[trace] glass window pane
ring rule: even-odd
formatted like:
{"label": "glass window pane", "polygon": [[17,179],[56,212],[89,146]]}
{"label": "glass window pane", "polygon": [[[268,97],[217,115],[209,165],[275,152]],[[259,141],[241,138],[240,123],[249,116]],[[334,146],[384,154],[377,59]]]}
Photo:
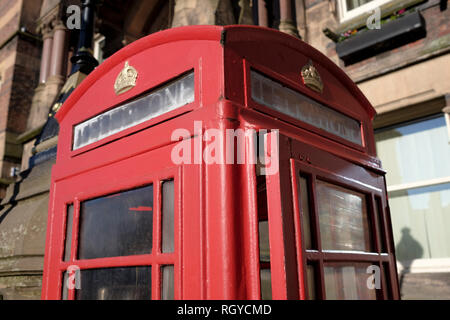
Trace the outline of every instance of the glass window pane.
{"label": "glass window pane", "polygon": [[81,203],[79,249],[79,259],[88,259],[143,254],[150,254],[152,250],[153,203],[153,186],[149,185],[141,188],[114,194],[86,201]]}
{"label": "glass window pane", "polygon": [[384,226],[382,217],[383,213],[382,206],[381,198],[379,197],[375,197],[374,210],[375,208],[375,219],[377,226],[377,236],[380,240],[380,244],[381,246],[380,248],[381,252],[387,252],[386,247],[386,241],[385,237]]}
{"label": "glass window pane", "polygon": [[169,253],[174,251],[174,188],[174,181],[172,180],[162,182],[162,252]]}
{"label": "glass window pane", "polygon": [[348,11],[354,9],[372,1],[374,0],[346,0],[347,5],[347,9]]}
{"label": "glass window pane", "polygon": [[326,300],[374,300],[377,298],[376,289],[368,289],[367,281],[373,273],[371,272],[367,273],[367,268],[372,264],[368,263],[354,263],[350,264],[342,263],[326,263],[324,266],[324,276],[326,296]]}
{"label": "glass window pane", "polygon": [[260,272],[260,277],[261,295],[261,299],[264,300],[271,300],[272,298],[271,279],[271,273],[270,269],[261,269]]}
{"label": "glass window pane", "polygon": [[300,174],[299,178],[298,189],[299,200],[298,198],[299,206],[301,213],[301,232],[303,236],[302,239],[304,241],[304,245],[305,249],[312,249],[311,227],[310,218],[310,213],[309,196],[308,179]]}
{"label": "glass window pane", "polygon": [[372,251],[369,222],[365,195],[354,191],[331,184],[323,181],[317,180],[317,192],[320,232],[323,250],[333,250]]}
{"label": "glass window pane", "polygon": [[76,300],[151,300],[151,266],[140,266],[138,267],[126,267],[108,268],[81,270],[81,288],[76,291]]}
{"label": "glass window pane", "polygon": [[161,299],[164,300],[173,300],[174,298],[174,267],[173,265],[169,265],[167,266],[163,266],[161,269],[162,276],[161,293]]}
{"label": "glass window pane", "polygon": [[389,193],[389,205],[392,213],[391,215],[394,237],[396,253],[396,258],[407,268],[414,259],[446,258],[450,257],[450,183],[401,191],[397,191]]}
{"label": "glass window pane", "polygon": [[259,228],[258,233],[259,231],[259,245],[260,257],[260,261],[265,262],[269,262],[270,260],[270,255],[269,234],[269,229],[268,222],[267,220],[263,220],[258,223]]}
{"label": "glass window pane", "polygon": [[312,300],[316,299],[316,283],[315,266],[310,264],[307,264],[306,269],[307,286],[308,300]]}
{"label": "glass window pane", "polygon": [[62,300],[68,300],[68,288],[67,284],[68,280],[68,273],[67,271],[63,273],[62,280]]}
{"label": "glass window pane", "polygon": [[71,250],[72,228],[73,222],[73,214],[74,209],[73,204],[72,204],[67,207],[66,226],[65,240],[64,257],[64,261],[68,261],[70,260]]}
{"label": "glass window pane", "polygon": [[[396,251],[397,259],[407,266],[412,260],[422,258],[442,258],[450,256],[450,206],[450,184],[442,184],[389,192],[389,201]],[[377,152],[383,164],[383,168],[387,170],[386,180],[388,188],[404,184],[420,182],[426,184],[429,180],[450,177],[450,165],[443,165],[450,163],[450,150],[446,124],[444,116],[439,116],[380,130],[375,135],[376,140]]]}
{"label": "glass window pane", "polygon": [[450,151],[446,124],[443,116],[425,120],[379,131],[375,134],[377,153],[383,164],[383,168],[387,171],[386,180],[388,186],[423,181],[450,176],[450,165],[442,165],[450,163]]}

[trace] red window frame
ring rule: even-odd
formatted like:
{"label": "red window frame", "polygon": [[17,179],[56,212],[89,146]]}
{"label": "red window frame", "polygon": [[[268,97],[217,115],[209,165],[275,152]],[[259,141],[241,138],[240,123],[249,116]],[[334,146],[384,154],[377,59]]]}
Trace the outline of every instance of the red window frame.
{"label": "red window frame", "polygon": [[[382,291],[377,291],[377,299],[399,299],[396,265],[391,229],[389,208],[387,204],[384,177],[381,171],[377,173],[309,145],[291,139],[280,134],[278,146],[272,146],[270,135],[277,134],[273,132],[267,135],[266,147],[271,157],[271,161],[279,161],[279,172],[266,176],[267,188],[270,248],[272,283],[272,299],[308,299],[308,282],[306,274],[307,262],[316,264],[316,285],[315,291],[317,299],[325,299],[324,268],[324,262],[369,262],[380,267]],[[365,194],[370,225],[370,229],[373,251],[369,253],[353,252],[341,252],[323,251],[321,247],[315,181],[318,179],[354,191]],[[304,245],[302,227],[302,211],[299,207],[297,186],[300,172],[309,176],[309,199],[311,215],[311,237],[315,237],[317,247],[313,250],[307,250]],[[342,177],[342,165],[351,166],[352,172]],[[379,201],[378,210],[380,217],[376,216],[375,201]],[[381,249],[381,238],[384,239],[385,253]]]}
{"label": "red window frame", "polygon": [[[168,265],[174,265],[174,299],[180,299],[182,290],[181,281],[181,255],[180,251],[181,231],[180,199],[181,191],[180,175],[181,167],[173,167],[145,175],[141,177],[131,177],[127,180],[123,180],[112,187],[108,184],[94,184],[77,194],[71,199],[64,199],[64,225],[63,229],[64,235],[60,238],[58,263],[56,267],[59,273],[58,290],[59,294],[58,299],[62,298],[64,274],[70,266],[78,266],[80,270],[132,266],[151,266],[151,300],[161,300],[161,267]],[[77,256],[79,230],[80,208],[83,201],[119,192],[153,184],[153,232],[151,253],[147,254],[79,260]],[[162,218],[161,214],[162,202],[161,186],[163,182],[174,179],[174,251],[170,253],[162,253]],[[68,208],[72,203],[74,207],[72,230],[70,261],[64,261],[65,234],[68,214]],[[75,288],[68,288],[68,300],[75,300]],[[89,178],[94,179],[102,173],[94,172]]]}
{"label": "red window frame", "polygon": [[295,235],[294,222],[292,213],[292,201],[288,201],[290,192],[290,187],[289,183],[282,183],[290,180],[290,172],[283,165],[289,158],[288,148],[285,148],[288,139],[280,134],[278,143],[273,144],[271,137],[279,132],[271,132],[265,135],[266,139],[264,143],[265,147],[265,163],[277,162],[279,171],[266,176],[267,205],[269,229],[270,257],[270,264],[272,288],[272,300],[299,299],[299,293],[300,289],[298,280],[296,251],[295,244]]}
{"label": "red window frame", "polygon": [[[304,164],[297,160],[291,159],[293,200],[298,198],[297,186],[299,178],[299,173],[308,176],[308,192],[310,207],[310,213],[304,213],[299,207],[298,202],[293,201],[294,211],[294,218],[296,230],[296,244],[298,256],[302,257],[301,264],[303,267],[310,264],[316,264],[316,290],[318,299],[326,299],[324,279],[324,263],[331,262],[369,262],[379,267],[381,271],[382,291],[377,291],[377,299],[388,299],[393,297],[395,293],[391,291],[392,283],[396,279],[395,268],[392,268],[392,249],[386,236],[387,224],[386,210],[384,205],[380,208],[381,210],[377,213],[375,209],[375,203],[376,199],[382,199],[382,190],[378,191],[349,182],[335,174]],[[367,211],[370,224],[370,230],[371,242],[373,246],[373,252],[362,253],[360,252],[332,252],[323,250],[320,235],[318,207],[318,201],[316,193],[316,180],[324,181],[334,185],[364,194],[367,202]],[[304,214],[310,214],[312,231],[311,236],[317,248],[309,250],[305,248],[302,229],[303,227],[301,222]],[[303,272],[304,290],[303,295],[305,299],[309,299],[307,287],[308,289],[309,284],[304,269]],[[386,250],[382,253],[381,246],[381,241],[384,241]],[[384,274],[386,269],[386,265],[388,270],[387,274]],[[381,212],[381,217],[375,216]],[[303,251],[299,254],[299,250]]]}

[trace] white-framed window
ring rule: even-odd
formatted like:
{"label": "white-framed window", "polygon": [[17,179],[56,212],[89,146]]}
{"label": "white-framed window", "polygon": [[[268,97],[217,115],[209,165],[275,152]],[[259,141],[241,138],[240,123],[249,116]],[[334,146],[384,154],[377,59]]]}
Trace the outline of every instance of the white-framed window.
{"label": "white-framed window", "polygon": [[450,227],[450,146],[448,142],[447,128],[444,114],[439,114],[431,117],[409,122],[378,130],[375,133],[377,153],[383,164],[383,168],[387,171],[386,178],[397,259],[401,262],[417,259],[433,259],[450,258],[450,235],[447,231]]}
{"label": "white-framed window", "polygon": [[371,12],[376,8],[381,6],[393,0],[338,0],[339,7],[340,21],[343,22],[349,20],[358,16],[366,13]]}
{"label": "white-framed window", "polygon": [[105,36],[99,33],[96,33],[94,36],[94,41],[93,39],[94,45],[93,55],[96,60],[97,58],[98,63],[100,64],[105,60],[104,58],[104,54],[103,49],[105,45],[105,40],[106,42]]}

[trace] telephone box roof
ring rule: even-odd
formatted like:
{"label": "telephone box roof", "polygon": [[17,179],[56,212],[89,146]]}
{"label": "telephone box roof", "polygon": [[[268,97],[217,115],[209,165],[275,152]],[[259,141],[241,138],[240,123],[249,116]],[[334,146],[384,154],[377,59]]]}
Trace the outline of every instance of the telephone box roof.
{"label": "telephone box roof", "polygon": [[219,43],[226,48],[228,44],[237,43],[258,43],[267,42],[273,45],[277,44],[281,47],[288,47],[310,57],[316,63],[327,69],[356,99],[364,109],[370,119],[375,116],[376,112],[370,103],[354,82],[333,62],[323,54],[316,49],[304,42],[296,38],[274,29],[256,26],[231,25],[227,26],[195,25],[197,26],[186,26],[169,29],[155,33],[140,39],[123,48],[110,57],[97,68],[78,86],[61,107],[54,117],[61,123],[69,111],[90,87],[105,74],[118,65],[124,63],[128,58],[148,49],[173,42],[192,40],[201,41],[214,41]]}

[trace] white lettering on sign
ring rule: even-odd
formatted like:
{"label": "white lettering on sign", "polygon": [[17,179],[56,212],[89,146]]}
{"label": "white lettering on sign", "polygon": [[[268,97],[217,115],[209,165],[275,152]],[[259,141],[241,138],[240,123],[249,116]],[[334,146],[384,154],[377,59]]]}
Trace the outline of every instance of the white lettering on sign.
{"label": "white lettering on sign", "polygon": [[251,91],[252,99],[258,103],[284,114],[318,128],[356,144],[362,145],[361,126],[360,122],[352,118],[334,110],[315,101],[257,72],[251,70]]}
{"label": "white lettering on sign", "polygon": [[114,108],[79,124],[74,127],[73,151],[93,143],[119,132],[176,109],[181,107],[194,101],[194,73],[192,72],[182,77],[135,100]]}

